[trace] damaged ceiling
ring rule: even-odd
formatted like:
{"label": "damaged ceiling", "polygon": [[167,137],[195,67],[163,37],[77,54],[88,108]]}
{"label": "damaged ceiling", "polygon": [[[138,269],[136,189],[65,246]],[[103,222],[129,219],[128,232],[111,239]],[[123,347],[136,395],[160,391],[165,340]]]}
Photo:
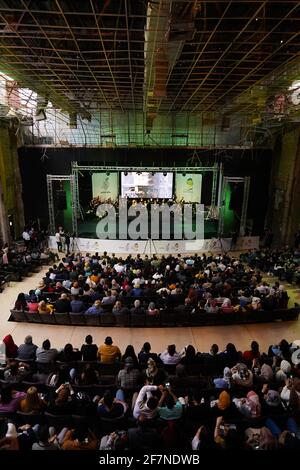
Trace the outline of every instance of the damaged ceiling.
{"label": "damaged ceiling", "polygon": [[149,130],[154,119],[161,114],[184,113],[203,113],[236,112],[252,116],[260,110],[265,113],[269,101],[299,77],[299,43],[300,2],[287,0],[261,1],[215,1],[157,0],[153,1],[131,0],[0,0],[0,71],[12,77],[19,87],[27,87],[36,92],[42,101],[51,101],[53,106],[74,115],[78,114],[88,119],[91,113],[101,110],[143,112]]}

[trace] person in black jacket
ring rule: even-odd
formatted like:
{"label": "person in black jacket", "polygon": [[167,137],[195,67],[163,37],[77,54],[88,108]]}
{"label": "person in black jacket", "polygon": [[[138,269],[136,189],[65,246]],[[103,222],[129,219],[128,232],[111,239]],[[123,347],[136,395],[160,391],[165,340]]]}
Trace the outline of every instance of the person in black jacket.
{"label": "person in black jacket", "polygon": [[81,347],[82,360],[85,361],[97,361],[97,356],[98,346],[95,344],[93,344],[93,339],[91,335],[87,335],[85,339],[85,345],[84,343]]}

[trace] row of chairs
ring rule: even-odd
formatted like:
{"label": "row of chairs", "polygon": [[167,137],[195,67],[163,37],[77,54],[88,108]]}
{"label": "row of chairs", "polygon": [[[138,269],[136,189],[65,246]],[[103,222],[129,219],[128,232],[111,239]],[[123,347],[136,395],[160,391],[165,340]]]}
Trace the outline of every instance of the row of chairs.
{"label": "row of chairs", "polygon": [[297,320],[300,312],[300,307],[269,311],[250,311],[243,313],[236,312],[232,313],[206,313],[205,311],[195,314],[188,314],[184,312],[177,311],[161,310],[158,316],[152,316],[140,314],[125,314],[115,315],[111,312],[105,312],[100,315],[90,315],[83,313],[64,313],[42,314],[23,311],[11,310],[10,321],[34,323],[38,323],[81,326],[118,326],[125,327],[186,326],[225,325],[232,324],[255,323],[279,321]]}

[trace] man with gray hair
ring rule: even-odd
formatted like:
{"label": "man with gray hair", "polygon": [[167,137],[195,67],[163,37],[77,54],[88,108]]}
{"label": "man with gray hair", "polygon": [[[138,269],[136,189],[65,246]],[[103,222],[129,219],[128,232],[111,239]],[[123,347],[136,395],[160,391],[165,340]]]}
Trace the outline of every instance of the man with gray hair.
{"label": "man with gray hair", "polygon": [[23,361],[30,360],[34,360],[36,357],[36,353],[37,347],[32,341],[32,336],[29,335],[25,337],[24,344],[21,344],[18,349],[18,359],[25,360]]}
{"label": "man with gray hair", "polygon": [[145,310],[141,305],[141,303],[139,299],[136,299],[134,302],[134,307],[132,307],[131,312],[131,314],[140,315],[144,315],[146,314]]}

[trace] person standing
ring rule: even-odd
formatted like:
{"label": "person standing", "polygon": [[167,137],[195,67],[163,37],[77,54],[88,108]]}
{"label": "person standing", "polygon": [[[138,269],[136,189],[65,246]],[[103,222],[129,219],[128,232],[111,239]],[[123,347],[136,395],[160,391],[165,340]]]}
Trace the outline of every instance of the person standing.
{"label": "person standing", "polygon": [[62,247],[61,236],[59,231],[57,231],[55,235],[55,239],[57,244],[57,248],[58,252],[61,252],[62,251]]}
{"label": "person standing", "polygon": [[61,247],[62,251],[64,251],[65,247],[65,234],[64,230],[62,226],[61,225],[58,229],[60,235]]}
{"label": "person standing", "polygon": [[25,226],[23,233],[22,234],[22,238],[23,238],[26,249],[27,251],[30,246],[30,235],[28,230]]}
{"label": "person standing", "polygon": [[66,254],[69,255],[70,253],[70,234],[68,232],[65,234],[65,238]]}

